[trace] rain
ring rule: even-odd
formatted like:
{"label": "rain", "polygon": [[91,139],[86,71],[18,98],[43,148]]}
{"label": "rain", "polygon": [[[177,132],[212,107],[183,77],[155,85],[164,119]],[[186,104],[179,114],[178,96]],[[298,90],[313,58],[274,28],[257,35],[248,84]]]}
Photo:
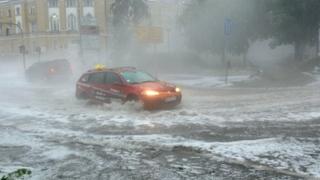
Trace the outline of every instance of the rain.
{"label": "rain", "polygon": [[0,0],[0,180],[84,179],[121,180],[166,180],[259,179],[320,179],[320,68],[319,45],[320,1],[315,0],[97,0]]}

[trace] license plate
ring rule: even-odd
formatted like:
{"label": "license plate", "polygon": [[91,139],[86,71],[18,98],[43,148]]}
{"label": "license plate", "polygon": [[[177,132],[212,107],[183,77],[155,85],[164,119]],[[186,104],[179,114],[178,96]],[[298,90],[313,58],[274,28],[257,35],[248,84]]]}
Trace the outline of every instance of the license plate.
{"label": "license plate", "polygon": [[176,101],[177,99],[178,98],[174,96],[172,97],[167,98],[166,97],[165,102],[169,103],[170,102]]}

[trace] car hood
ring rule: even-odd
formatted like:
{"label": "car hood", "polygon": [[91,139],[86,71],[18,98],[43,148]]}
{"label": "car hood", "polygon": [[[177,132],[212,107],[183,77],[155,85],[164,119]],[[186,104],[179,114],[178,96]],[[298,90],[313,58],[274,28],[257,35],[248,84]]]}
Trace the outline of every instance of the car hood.
{"label": "car hood", "polygon": [[176,86],[172,84],[166,83],[168,82],[159,81],[157,82],[148,82],[135,85],[137,86],[142,90],[147,90],[164,91],[171,91],[175,90],[175,88]]}

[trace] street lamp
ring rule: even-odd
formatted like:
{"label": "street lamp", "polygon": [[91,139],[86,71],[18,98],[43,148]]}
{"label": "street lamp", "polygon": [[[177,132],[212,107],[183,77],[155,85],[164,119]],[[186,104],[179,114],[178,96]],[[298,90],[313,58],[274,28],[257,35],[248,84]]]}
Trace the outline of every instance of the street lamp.
{"label": "street lamp", "polygon": [[23,60],[22,58],[24,70],[26,70],[26,60],[25,56],[26,50],[24,39],[24,36],[23,29],[22,29],[20,24],[16,24],[16,25],[20,30],[20,32],[22,40],[21,51],[20,51],[22,54]]}

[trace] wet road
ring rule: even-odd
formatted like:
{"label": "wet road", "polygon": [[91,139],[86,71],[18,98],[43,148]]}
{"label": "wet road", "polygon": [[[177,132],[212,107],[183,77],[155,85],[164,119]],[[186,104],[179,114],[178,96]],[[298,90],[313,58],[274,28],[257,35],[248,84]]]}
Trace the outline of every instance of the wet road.
{"label": "wet road", "polygon": [[22,167],[32,170],[31,179],[174,179],[291,179],[320,178],[320,96],[318,84],[303,87],[287,88],[253,88],[249,89],[231,88],[195,89],[184,87],[184,104],[174,109],[149,112],[138,108],[133,104],[123,105],[115,103],[110,105],[98,106],[87,105],[86,101],[79,101],[74,98],[74,84],[60,85],[28,84],[21,74],[7,72],[0,74],[0,175]]}

